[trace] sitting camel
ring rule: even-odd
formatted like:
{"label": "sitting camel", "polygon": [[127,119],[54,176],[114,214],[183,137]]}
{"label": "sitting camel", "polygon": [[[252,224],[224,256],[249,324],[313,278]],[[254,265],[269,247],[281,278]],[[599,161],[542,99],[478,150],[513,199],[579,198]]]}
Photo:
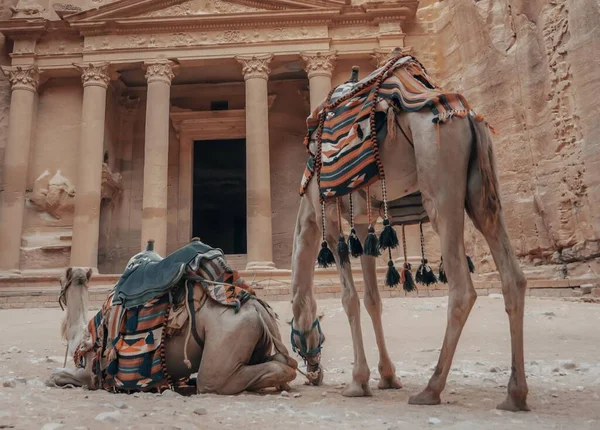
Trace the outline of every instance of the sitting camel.
{"label": "sitting camel", "polygon": [[[246,390],[258,390],[266,388],[289,389],[287,384],[296,377],[297,363],[289,355],[281,340],[275,313],[266,304],[251,294],[239,290],[241,277],[235,281],[237,298],[242,297],[240,306],[226,307],[214,296],[197,284],[191,284],[187,281],[158,298],[154,298],[138,308],[132,308],[136,313],[133,318],[130,310],[121,316],[119,334],[110,343],[110,325],[115,322],[109,315],[117,312],[111,298],[116,297],[115,288],[101,310],[86,326],[80,322],[86,319],[88,288],[91,272],[80,268],[68,268],[61,282],[62,289],[61,298],[67,309],[63,332],[69,343],[67,353],[72,352],[72,342],[83,339],[74,355],[77,368],[57,368],[48,381],[49,385],[63,386],[68,385],[112,389],[119,391],[150,391],[152,384],[159,390],[179,387],[173,381],[188,380],[191,374],[197,372],[196,385],[192,391],[200,393],[236,394]],[[132,362],[139,364],[142,360],[135,357],[134,361],[127,361],[131,348],[138,348],[138,352],[150,354],[150,364],[147,370],[148,379],[142,379],[133,390],[127,380],[127,371],[121,371]],[[143,319],[147,325],[146,309],[164,309],[164,328],[151,330],[136,341],[139,331],[135,331],[128,338],[125,334],[133,319],[133,328],[140,329]],[[117,346],[116,367],[111,371],[111,364],[104,361],[103,349],[109,350],[112,344]],[[227,291],[219,290],[223,295],[234,291],[234,286],[203,279],[211,286],[226,285]],[[169,384],[151,380],[159,372],[162,379],[167,379]],[[215,270],[224,263],[216,260],[218,264],[206,270]],[[109,342],[102,343],[102,337],[106,338],[108,332]],[[104,318],[108,325],[97,323]],[[137,264],[133,257],[129,266]],[[191,262],[186,266],[189,272]],[[145,373],[137,368],[137,373]],[[107,386],[109,379],[113,384]],[[119,390],[119,386],[128,388]]]}
{"label": "sitting camel", "polygon": [[[438,363],[426,389],[409,399],[409,404],[430,405],[439,404],[462,330],[477,297],[470,275],[463,236],[465,211],[487,241],[500,275],[506,310],[509,319],[512,351],[511,373],[507,398],[497,408],[512,411],[528,410],[527,401],[528,390],[524,367],[523,326],[526,279],[519,265],[509,239],[501,207],[491,134],[487,124],[469,109],[462,115],[451,116],[437,123],[431,121],[435,114],[427,109],[404,109],[396,104],[383,110],[387,117],[387,136],[376,144],[381,165],[379,180],[330,202],[320,186],[318,172],[321,153],[321,129],[304,141],[314,159],[315,180],[308,178],[300,204],[295,230],[292,263],[292,291],[293,299],[292,346],[299,351],[314,379],[313,383],[319,384],[323,378],[320,362],[321,347],[324,339],[317,316],[317,306],[313,290],[313,279],[321,235],[324,240],[320,247],[332,250],[342,284],[342,302],[350,324],[354,353],[352,380],[342,393],[346,396],[366,396],[371,394],[369,383],[370,372],[365,353],[360,322],[360,303],[353,279],[350,264],[345,264],[336,247],[343,239],[339,217],[349,220],[358,238],[365,244],[367,236],[373,232],[369,221],[383,215],[375,206],[375,202],[392,201],[420,190],[423,204],[433,228],[440,236],[443,261],[449,284],[449,302],[446,331]],[[379,351],[380,389],[397,389],[402,387],[385,345],[382,321],[382,304],[377,284],[376,259],[365,252],[360,258],[365,288],[365,306],[371,318]],[[390,61],[384,68],[373,73],[371,82],[375,82],[378,76],[388,77],[387,71],[405,67],[418,72],[421,83],[425,83],[424,92],[440,90],[429,80],[420,63],[398,56]],[[335,114],[332,102],[322,104],[315,112],[320,111],[322,124]],[[369,135],[363,123],[348,132]],[[355,93],[343,95],[349,103],[356,103]],[[381,189],[373,185],[381,183],[383,170],[385,183]],[[323,135],[334,126],[327,122]],[[381,98],[374,105],[381,111]],[[348,262],[348,247],[344,256]],[[361,83],[369,84],[367,77]]]}

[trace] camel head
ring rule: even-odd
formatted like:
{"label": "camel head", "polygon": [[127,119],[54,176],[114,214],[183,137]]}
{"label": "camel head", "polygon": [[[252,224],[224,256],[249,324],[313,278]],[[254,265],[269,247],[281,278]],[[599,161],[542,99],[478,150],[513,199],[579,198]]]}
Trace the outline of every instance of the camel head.
{"label": "camel head", "polygon": [[66,269],[65,274],[60,280],[61,288],[61,292],[59,298],[59,303],[64,311],[63,305],[67,306],[68,289],[72,286],[80,288],[84,288],[87,290],[89,281],[92,275],[92,269],[76,268],[70,267]]}

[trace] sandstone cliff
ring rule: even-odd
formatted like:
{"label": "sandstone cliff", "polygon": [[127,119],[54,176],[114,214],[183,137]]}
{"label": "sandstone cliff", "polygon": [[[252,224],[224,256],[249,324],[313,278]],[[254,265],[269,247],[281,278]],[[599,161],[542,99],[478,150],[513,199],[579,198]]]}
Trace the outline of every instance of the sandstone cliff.
{"label": "sandstone cliff", "polygon": [[[407,44],[414,43],[416,55],[430,67],[443,87],[464,93],[474,108],[487,117],[499,133],[495,140],[506,219],[514,246],[523,262],[534,266],[546,265],[544,274],[554,276],[600,274],[600,156],[600,127],[597,97],[600,85],[600,3],[595,0],[448,0],[444,1],[421,1],[417,24],[405,31],[416,36],[407,38]],[[471,226],[468,232],[468,251],[476,255],[481,271],[493,270],[493,264],[482,237]]]}

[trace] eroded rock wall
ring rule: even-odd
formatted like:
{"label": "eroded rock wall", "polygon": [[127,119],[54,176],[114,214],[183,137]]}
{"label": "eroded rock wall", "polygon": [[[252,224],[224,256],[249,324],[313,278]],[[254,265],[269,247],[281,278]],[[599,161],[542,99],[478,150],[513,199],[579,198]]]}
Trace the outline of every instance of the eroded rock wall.
{"label": "eroded rock wall", "polygon": [[[415,53],[433,73],[443,87],[464,93],[474,109],[486,116],[499,133],[495,140],[504,209],[510,235],[518,255],[525,264],[543,267],[539,270],[550,276],[600,274],[600,238],[600,126],[597,96],[600,86],[600,4],[595,0],[460,0],[432,1],[423,0],[420,6],[417,23],[407,29],[407,44],[415,46]],[[470,226],[467,233],[468,251],[476,256],[481,271],[493,270],[494,266],[482,236]]]}

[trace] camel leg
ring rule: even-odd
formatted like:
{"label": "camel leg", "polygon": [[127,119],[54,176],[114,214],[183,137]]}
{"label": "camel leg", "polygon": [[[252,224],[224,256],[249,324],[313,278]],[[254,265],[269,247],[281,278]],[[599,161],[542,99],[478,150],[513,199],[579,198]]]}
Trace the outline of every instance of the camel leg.
{"label": "camel leg", "polygon": [[197,390],[200,394],[209,392],[230,395],[239,393],[246,390],[255,390],[263,388],[284,386],[296,377],[296,370],[285,364],[265,357],[266,362],[247,366],[256,346],[262,339],[265,334],[263,325],[258,314],[255,309],[247,310],[242,309],[239,314],[235,316],[235,320],[231,319],[232,315],[223,315],[222,321],[218,320],[207,329],[207,337],[197,379]]}
{"label": "camel leg", "polygon": [[[307,194],[301,200],[296,225],[293,244],[292,257],[291,291],[292,295],[293,328],[306,333],[307,350],[311,350],[317,347],[319,343],[319,338],[317,330],[311,330],[311,326],[317,317],[317,302],[314,296],[313,287],[314,268],[319,248],[319,229],[315,208],[310,196],[318,191],[310,186]],[[320,369],[317,357],[309,357],[307,365]],[[296,336],[295,341],[296,345],[301,345],[300,339]]]}
{"label": "camel leg", "polygon": [[454,217],[439,211],[438,222],[442,245],[442,253],[449,282],[449,300],[446,331],[437,365],[433,374],[425,390],[409,399],[409,404],[432,405],[440,404],[440,395],[445,387],[447,378],[462,330],[476,299],[476,293],[473,286],[465,256],[463,237],[464,218],[461,198],[455,204]]}
{"label": "camel leg", "polygon": [[516,257],[508,236],[502,213],[492,222],[486,221],[486,212],[476,203],[480,201],[477,195],[477,188],[470,185],[469,190],[474,189],[475,196],[470,195],[469,198],[474,209],[471,215],[475,225],[483,234],[489,246],[500,276],[505,304],[505,309],[508,314],[511,338],[511,375],[509,381],[507,399],[496,407],[499,409],[511,411],[530,411],[527,402],[528,389],[525,375],[524,356],[524,340],[523,327],[525,298],[527,282]]}
{"label": "camel leg", "polygon": [[447,326],[437,366],[425,389],[417,395],[409,397],[409,404],[432,405],[440,403],[440,395],[444,388],[461,333],[477,297],[473,286],[465,256],[464,235],[464,208],[466,193],[468,164],[471,151],[471,135],[468,121],[456,120],[444,125],[444,139],[438,144],[437,130],[424,120],[424,115],[412,116],[411,129],[415,140],[414,144],[416,154],[419,183],[423,198],[423,204],[434,228],[440,236],[442,254],[449,282],[449,296],[447,320]]}
{"label": "camel leg", "polygon": [[354,355],[354,361],[352,381],[342,392],[342,396],[351,397],[372,396],[369,384],[370,370],[367,361],[364,346],[360,317],[360,299],[355,287],[352,276],[350,264],[346,264],[342,267],[340,263],[339,257],[336,251],[339,232],[339,227],[337,222],[331,221],[334,217],[329,214],[326,221],[327,242],[334,255],[336,265],[342,286],[342,304],[347,315],[351,331]]}
{"label": "camel leg", "polygon": [[[395,367],[390,357],[386,346],[382,321],[382,302],[378,287],[376,271],[376,261],[375,257],[363,255],[361,258],[361,265],[365,284],[364,303],[365,307],[371,318],[374,330],[379,353],[379,363],[378,368],[380,375],[380,380],[378,386],[381,389],[398,389],[403,388],[400,380],[395,373]],[[360,225],[356,224],[355,228],[363,244],[367,235],[367,225]]]}

